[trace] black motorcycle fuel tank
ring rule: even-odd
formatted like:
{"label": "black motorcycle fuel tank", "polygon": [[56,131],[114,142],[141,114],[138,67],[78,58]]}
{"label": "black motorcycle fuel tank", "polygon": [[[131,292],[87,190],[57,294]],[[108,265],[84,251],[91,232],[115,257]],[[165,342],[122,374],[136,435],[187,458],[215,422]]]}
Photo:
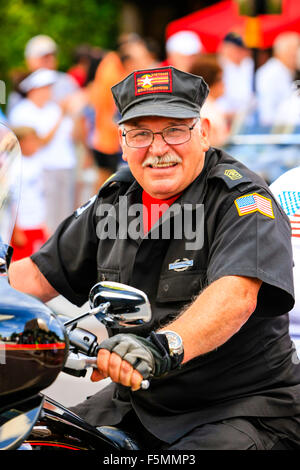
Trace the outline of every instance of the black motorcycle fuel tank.
{"label": "black motorcycle fuel tank", "polygon": [[68,348],[68,341],[63,325],[46,305],[35,298],[17,291],[10,286],[6,276],[0,276],[0,409],[18,400],[33,396],[53,382],[61,370],[65,362]]}

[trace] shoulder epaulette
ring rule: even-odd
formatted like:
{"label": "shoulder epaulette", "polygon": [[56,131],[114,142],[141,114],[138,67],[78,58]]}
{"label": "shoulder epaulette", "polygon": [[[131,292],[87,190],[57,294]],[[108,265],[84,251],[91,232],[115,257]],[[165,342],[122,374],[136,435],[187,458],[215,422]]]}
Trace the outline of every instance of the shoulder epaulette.
{"label": "shoulder epaulette", "polygon": [[223,180],[229,189],[237,186],[243,183],[251,183],[252,179],[247,176],[248,175],[243,174],[243,170],[240,169],[231,164],[222,163],[215,166],[210,172],[208,176],[208,179],[214,178],[218,178]]}
{"label": "shoulder epaulette", "polygon": [[[130,167],[123,167],[118,171],[114,174],[109,177],[101,187],[98,193],[98,196],[101,195],[104,190],[105,192],[105,188],[109,188],[112,185],[118,182],[122,182],[130,184],[134,181],[134,178],[129,168]],[[95,194],[92,198],[77,209],[74,213],[75,218],[77,218],[91,206],[95,201],[97,197]]]}
{"label": "shoulder epaulette", "polygon": [[101,187],[99,191],[99,195],[100,194],[107,188],[118,182],[131,183],[129,184],[133,183],[134,179],[134,178],[128,166],[125,167],[123,167],[115,173],[108,178]]}

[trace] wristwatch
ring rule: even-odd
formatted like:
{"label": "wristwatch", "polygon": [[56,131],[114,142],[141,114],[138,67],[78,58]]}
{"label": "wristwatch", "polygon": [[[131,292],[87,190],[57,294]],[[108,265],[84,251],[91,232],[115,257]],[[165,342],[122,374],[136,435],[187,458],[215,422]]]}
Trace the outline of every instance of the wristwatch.
{"label": "wristwatch", "polygon": [[157,332],[152,331],[150,334],[149,339],[158,349],[161,357],[166,364],[168,364],[168,370],[173,370],[179,368],[183,360],[184,356],[184,351],[182,338],[176,332],[169,330]]}
{"label": "wristwatch", "polygon": [[179,361],[181,362],[183,358],[184,351],[182,337],[181,339],[180,335],[175,332],[170,330],[160,332],[165,335],[168,342],[170,354],[171,357],[176,357],[181,360]]}

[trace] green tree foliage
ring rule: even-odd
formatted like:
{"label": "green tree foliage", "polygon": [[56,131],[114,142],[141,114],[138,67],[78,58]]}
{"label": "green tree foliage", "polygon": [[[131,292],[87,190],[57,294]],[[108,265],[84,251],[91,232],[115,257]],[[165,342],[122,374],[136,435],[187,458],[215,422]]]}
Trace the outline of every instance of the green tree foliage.
{"label": "green tree foliage", "polygon": [[31,37],[38,34],[46,34],[52,37],[57,43],[59,47],[59,68],[64,71],[71,65],[73,57],[73,49],[80,44],[88,44],[106,49],[114,48],[118,34],[119,15],[121,0],[0,0],[0,16],[1,20],[0,31],[0,78],[6,82],[8,89],[10,88],[9,79],[11,70],[24,67],[24,46]]}

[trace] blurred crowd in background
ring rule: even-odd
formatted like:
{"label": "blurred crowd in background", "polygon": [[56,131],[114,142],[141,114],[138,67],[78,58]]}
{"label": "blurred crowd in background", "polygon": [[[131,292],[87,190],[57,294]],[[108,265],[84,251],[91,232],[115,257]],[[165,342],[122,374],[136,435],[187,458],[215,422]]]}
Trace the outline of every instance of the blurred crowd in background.
{"label": "blurred crowd in background", "polygon": [[[12,73],[12,88],[0,117],[16,134],[20,143],[23,159],[22,189],[17,222],[12,240],[15,260],[29,255],[41,246],[65,218],[97,192],[106,179],[125,163],[122,161],[117,129],[118,116],[111,92],[111,87],[136,69],[148,69],[170,65],[187,72],[202,76],[211,89],[202,111],[202,117],[208,117],[211,122],[211,145],[224,148],[259,173],[270,183],[287,169],[300,164],[298,133],[300,122],[300,97],[298,91],[298,75],[300,71],[300,35],[295,32],[283,32],[275,39],[271,55],[265,57],[258,67],[254,62],[251,51],[245,46],[242,37],[231,31],[224,37],[216,54],[206,53],[198,34],[191,31],[181,31],[168,38],[165,45],[166,56],[163,62],[159,57],[159,46],[153,39],[143,38],[134,33],[120,36],[116,50],[103,50],[87,44],[80,45],[75,52],[73,64],[67,72],[59,71],[57,56],[59,46],[50,36],[40,35],[31,38],[24,48],[26,71]],[[282,142],[280,136],[289,134],[290,140]]]}

